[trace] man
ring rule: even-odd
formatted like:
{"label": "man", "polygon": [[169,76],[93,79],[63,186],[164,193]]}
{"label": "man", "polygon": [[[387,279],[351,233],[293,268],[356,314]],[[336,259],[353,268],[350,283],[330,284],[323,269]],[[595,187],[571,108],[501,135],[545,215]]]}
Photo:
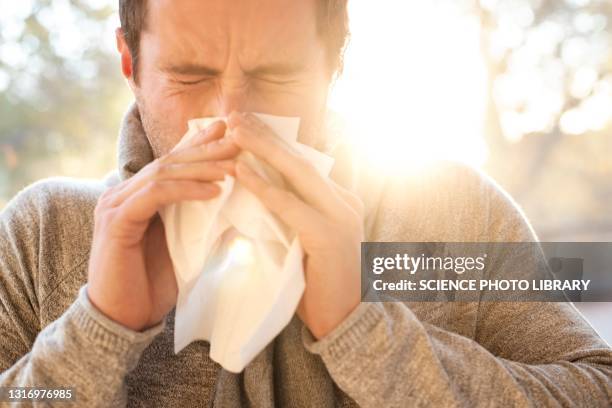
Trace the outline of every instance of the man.
{"label": "man", "polygon": [[[549,405],[608,406],[612,395],[612,351],[569,303],[360,303],[359,252],[360,241],[535,241],[532,229],[510,199],[484,176],[458,166],[441,165],[419,174],[398,175],[382,180],[360,167],[326,125],[326,99],[328,87],[341,66],[342,51],[347,35],[346,0],[268,1],[183,0],[121,0],[117,43],[123,72],[137,100],[124,119],[119,145],[119,171],[98,184],[58,178],[39,182],[19,194],[2,213],[0,228],[0,338],[1,386],[74,387],[78,406],[252,406],[507,406]],[[299,235],[305,254],[306,289],[293,322],[240,374],[228,373],[208,358],[208,342],[196,341],[177,354],[173,354],[173,311],[177,289],[158,211],[165,205],[184,200],[207,200],[220,193],[214,182],[231,173]],[[336,161],[331,182],[320,178],[311,166],[281,144],[249,111],[301,117],[300,141],[334,154]],[[249,151],[282,173],[291,187],[285,190],[270,186],[234,158],[240,151]],[[206,116],[229,116],[227,138],[225,124],[215,123],[182,149],[173,149],[186,130],[187,119]]]}

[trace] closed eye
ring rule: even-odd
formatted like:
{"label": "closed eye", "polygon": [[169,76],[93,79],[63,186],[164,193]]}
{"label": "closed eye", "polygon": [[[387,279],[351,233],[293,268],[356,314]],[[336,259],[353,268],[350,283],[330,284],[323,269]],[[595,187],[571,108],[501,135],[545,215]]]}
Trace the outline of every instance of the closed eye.
{"label": "closed eye", "polygon": [[292,84],[297,83],[300,81],[298,78],[292,77],[291,78],[285,77],[287,78],[282,78],[276,77],[278,78],[271,77],[259,76],[253,78],[254,80],[269,84],[278,85],[288,85]]}
{"label": "closed eye", "polygon": [[[185,64],[162,66],[161,71],[168,74],[172,82],[181,85],[196,85],[216,77],[221,71],[205,66],[197,65],[187,63]],[[189,78],[191,79],[184,79]]]}
{"label": "closed eye", "polygon": [[186,86],[192,85],[196,85],[202,83],[211,79],[212,78],[207,77],[205,78],[201,78],[193,80],[184,80],[174,79],[174,82],[179,84],[182,85],[188,85]]}

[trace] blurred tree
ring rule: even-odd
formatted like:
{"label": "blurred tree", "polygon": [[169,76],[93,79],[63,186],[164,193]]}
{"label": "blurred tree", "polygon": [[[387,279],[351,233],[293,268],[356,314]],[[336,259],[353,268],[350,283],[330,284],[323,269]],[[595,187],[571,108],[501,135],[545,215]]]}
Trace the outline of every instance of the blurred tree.
{"label": "blurred tree", "polygon": [[[117,60],[110,45],[101,45],[104,38],[112,40],[113,28],[119,23],[116,13],[109,1],[79,0],[0,0],[0,116],[0,207],[20,189],[37,179],[52,175],[78,174],[84,177],[98,177],[114,167],[115,159],[114,155],[116,136],[119,120],[129,100],[129,93],[121,78]],[[49,174],[49,169],[56,169],[54,174]]]}
{"label": "blurred tree", "polygon": [[604,0],[476,0],[468,4],[481,21],[481,45],[483,58],[488,68],[488,96],[484,130],[490,152],[488,170],[506,186],[527,211],[543,237],[556,238],[577,234],[594,238],[612,237],[612,215],[610,211],[612,200],[612,63],[612,2]]}

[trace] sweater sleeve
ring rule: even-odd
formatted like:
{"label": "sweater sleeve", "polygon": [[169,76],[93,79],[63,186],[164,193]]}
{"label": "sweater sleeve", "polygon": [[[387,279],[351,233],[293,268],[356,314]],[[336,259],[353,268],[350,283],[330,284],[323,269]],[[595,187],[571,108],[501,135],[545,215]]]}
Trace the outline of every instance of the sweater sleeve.
{"label": "sweater sleeve", "polygon": [[0,215],[0,387],[72,388],[79,406],[120,406],[126,404],[126,390],[124,379],[127,373],[135,367],[142,352],[163,328],[164,322],[144,332],[134,332],[114,322],[102,314],[90,303],[86,293],[86,285],[81,288],[75,301],[58,319],[41,329],[38,276],[40,227],[36,220],[41,207],[36,203],[40,198],[41,188],[34,187],[25,190],[10,202]]}
{"label": "sweater sleeve", "polygon": [[[333,379],[342,390],[363,407],[436,406],[560,406],[609,407],[612,400],[612,350],[597,334],[571,303],[501,302],[481,302],[477,307],[474,336],[465,336],[420,320],[406,302],[387,303],[361,303],[336,329],[317,342],[304,326],[302,334],[305,346],[309,351],[320,355]],[[438,217],[440,222],[450,224],[454,218],[463,235],[452,235],[452,225],[447,225],[442,235],[418,233],[419,227],[413,224],[393,238],[397,241],[479,241],[490,242],[535,241],[536,237],[528,223],[509,197],[491,182],[474,173],[462,172],[460,181],[454,180],[455,186],[465,186],[458,191],[453,191],[452,183],[438,186],[444,196],[437,195],[432,207],[427,195],[420,197],[431,213],[434,208],[449,209],[448,217]],[[397,207],[386,212],[379,210],[379,217],[390,213],[401,214],[403,209]],[[418,218],[422,213],[406,204],[411,216]],[[450,305],[430,304],[440,313]],[[400,191],[419,193],[424,191],[411,188]],[[407,203],[406,199],[396,197],[395,203]],[[471,185],[465,182],[466,176],[475,182]]]}

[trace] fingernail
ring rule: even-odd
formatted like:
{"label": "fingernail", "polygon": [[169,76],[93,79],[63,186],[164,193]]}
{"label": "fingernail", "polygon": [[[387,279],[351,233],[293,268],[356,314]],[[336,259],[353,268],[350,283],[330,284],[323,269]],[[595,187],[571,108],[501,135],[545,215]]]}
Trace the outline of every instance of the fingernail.
{"label": "fingernail", "polygon": [[212,131],[224,125],[224,123],[222,120],[218,120],[214,122],[208,127],[208,130]]}
{"label": "fingernail", "polygon": [[220,190],[219,186],[215,185],[217,184],[209,183],[207,183],[201,186],[204,192],[211,193],[218,193]]}
{"label": "fingernail", "polygon": [[244,112],[243,114],[243,118],[247,123],[252,124],[255,122],[255,116],[250,112]]}
{"label": "fingernail", "polygon": [[224,145],[230,143],[231,141],[231,130],[229,129],[225,132],[224,136],[217,140],[217,141],[220,145]]}

